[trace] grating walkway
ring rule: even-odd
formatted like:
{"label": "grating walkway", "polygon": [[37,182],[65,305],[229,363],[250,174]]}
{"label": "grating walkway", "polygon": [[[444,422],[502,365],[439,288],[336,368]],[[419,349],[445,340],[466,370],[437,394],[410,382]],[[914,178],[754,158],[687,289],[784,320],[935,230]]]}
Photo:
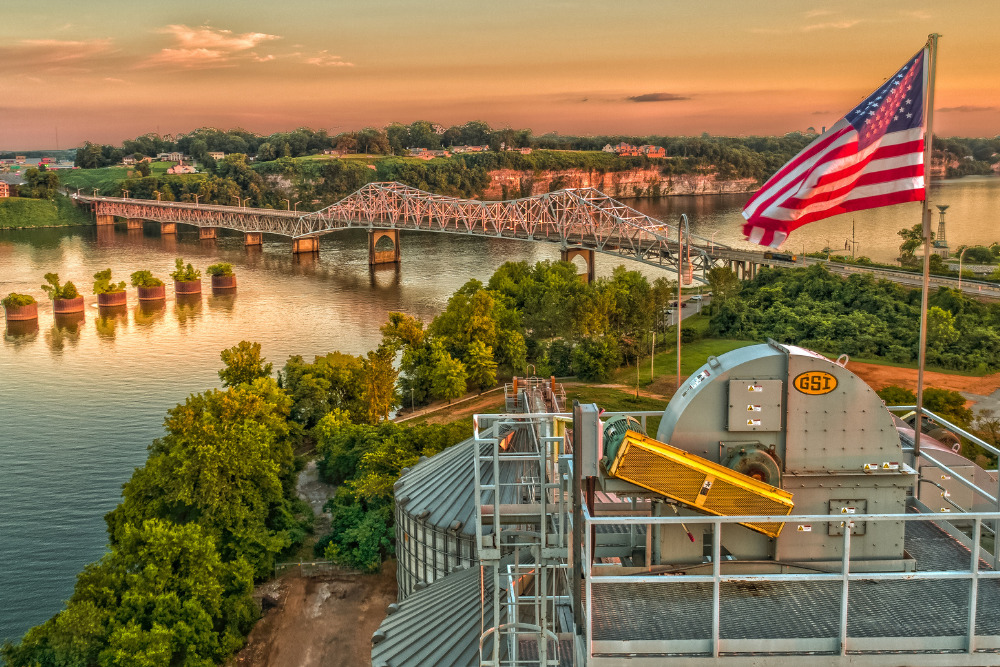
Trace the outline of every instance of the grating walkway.
{"label": "grating walkway", "polygon": [[[838,636],[841,582],[789,582],[722,583],[720,591],[720,637],[727,639],[827,638]],[[593,639],[608,641],[679,640],[702,639],[711,637],[712,584],[683,583],[606,585],[593,584]],[[966,635],[970,581],[954,580],[876,582],[860,581],[850,583],[848,632],[850,637],[933,637]],[[907,522],[905,538],[906,549],[916,560],[918,571],[967,570],[971,555],[968,549],[929,522]],[[977,635],[1000,635],[1000,580],[980,580],[977,609]],[[981,560],[980,568],[991,569]]]}

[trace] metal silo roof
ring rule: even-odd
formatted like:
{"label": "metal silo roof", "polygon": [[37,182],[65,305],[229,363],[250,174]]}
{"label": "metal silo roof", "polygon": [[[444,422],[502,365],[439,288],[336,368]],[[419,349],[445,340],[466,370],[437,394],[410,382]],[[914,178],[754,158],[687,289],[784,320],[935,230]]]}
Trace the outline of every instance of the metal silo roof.
{"label": "metal silo roof", "polygon": [[[418,463],[399,478],[395,485],[395,500],[405,513],[438,527],[455,530],[461,534],[474,535],[476,518],[474,464],[473,460],[477,445],[474,439],[470,438]],[[515,489],[511,484],[517,481],[520,465],[514,462],[500,461],[501,484],[508,485],[501,488],[501,503],[514,503]],[[492,483],[492,468],[484,465],[482,483],[487,484]],[[479,443],[480,455],[489,455],[493,449],[491,443]],[[515,438],[524,440],[528,437],[526,432],[515,434]]]}
{"label": "metal silo roof", "polygon": [[430,665],[445,665],[457,667],[477,667],[480,663],[479,642],[484,630],[483,619],[491,626],[493,619],[493,567],[478,566],[451,574],[410,595],[407,599],[390,606],[388,615],[373,636],[372,667],[414,667]]}

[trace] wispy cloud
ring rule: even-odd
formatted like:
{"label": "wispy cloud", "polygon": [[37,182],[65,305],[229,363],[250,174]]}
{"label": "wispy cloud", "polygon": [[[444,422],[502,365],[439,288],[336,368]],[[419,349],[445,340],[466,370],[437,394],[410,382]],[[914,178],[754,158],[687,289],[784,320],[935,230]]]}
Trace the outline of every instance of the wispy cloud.
{"label": "wispy cloud", "polygon": [[330,55],[327,50],[322,50],[317,55],[309,57],[305,57],[303,61],[305,64],[322,67],[354,67],[353,63],[344,61],[341,56]]}
{"label": "wispy cloud", "polygon": [[0,46],[0,60],[6,69],[23,73],[48,73],[89,71],[112,55],[115,51],[111,39],[75,40],[35,39],[25,39],[8,46]]}
{"label": "wispy cloud", "polygon": [[263,43],[280,39],[280,36],[255,32],[238,34],[230,30],[218,29],[209,26],[191,27],[184,25],[169,25],[159,31],[174,38],[174,44],[161,50],[140,64],[139,67],[171,67],[189,69],[202,69],[235,66],[240,60],[248,60],[260,62],[273,59],[273,57],[259,55],[254,49]]}
{"label": "wispy cloud", "polygon": [[842,30],[851,28],[863,22],[859,19],[846,19],[844,20],[815,23],[803,26],[800,30],[803,32],[811,32],[823,30]]}
{"label": "wispy cloud", "polygon": [[680,95],[672,93],[660,92],[655,93],[650,93],[627,97],[626,99],[631,102],[641,103],[648,102],[668,102],[689,100],[690,97]]}
{"label": "wispy cloud", "polygon": [[990,106],[964,105],[959,106],[938,108],[935,111],[942,112],[970,113],[983,112],[992,112],[1000,110],[998,107]]}

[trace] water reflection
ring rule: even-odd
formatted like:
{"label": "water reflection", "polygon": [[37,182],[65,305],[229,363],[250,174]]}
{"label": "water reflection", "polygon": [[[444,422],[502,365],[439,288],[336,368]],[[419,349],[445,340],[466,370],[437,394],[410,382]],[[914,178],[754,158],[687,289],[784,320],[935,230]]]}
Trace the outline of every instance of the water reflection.
{"label": "water reflection", "polygon": [[236,288],[226,289],[221,289],[213,288],[213,294],[208,300],[209,309],[214,312],[232,313],[234,309],[236,301]]}
{"label": "water reflection", "polygon": [[370,287],[377,288],[395,288],[400,286],[401,282],[401,266],[398,264],[391,264],[387,265],[377,265],[369,268],[369,279]]}
{"label": "water reflection", "polygon": [[4,340],[15,348],[34,341],[37,337],[39,330],[39,326],[37,318],[32,320],[14,321],[7,321]]}
{"label": "water reflection", "polygon": [[127,326],[128,318],[128,308],[125,304],[120,306],[112,306],[100,307],[98,310],[98,316],[95,320],[95,325],[98,336],[104,339],[114,339],[116,335],[116,331],[119,325]]}
{"label": "water reflection", "polygon": [[166,304],[165,300],[158,300],[154,301],[141,301],[133,308],[133,320],[138,327],[149,327],[158,322],[164,319],[166,311]]}
{"label": "water reflection", "polygon": [[145,237],[143,229],[128,229],[126,235],[126,241],[127,245],[137,247],[145,245]]}
{"label": "water reflection", "polygon": [[200,319],[203,307],[202,294],[182,295],[175,296],[175,313],[178,323],[183,327],[193,323]]}
{"label": "water reflection", "polygon": [[53,325],[46,335],[47,344],[54,353],[60,354],[68,347],[74,348],[79,344],[81,331],[85,321],[85,311],[75,313],[53,315]]}
{"label": "water reflection", "polygon": [[315,272],[319,257],[319,253],[295,253],[293,256],[292,266],[296,275],[312,276]]}
{"label": "water reflection", "polygon": [[177,250],[177,234],[167,234],[165,235],[161,235],[160,244],[161,249],[168,253],[175,254]]}
{"label": "water reflection", "polygon": [[96,228],[96,239],[98,248],[109,248],[114,246],[116,241],[116,231],[114,225],[98,225]]}

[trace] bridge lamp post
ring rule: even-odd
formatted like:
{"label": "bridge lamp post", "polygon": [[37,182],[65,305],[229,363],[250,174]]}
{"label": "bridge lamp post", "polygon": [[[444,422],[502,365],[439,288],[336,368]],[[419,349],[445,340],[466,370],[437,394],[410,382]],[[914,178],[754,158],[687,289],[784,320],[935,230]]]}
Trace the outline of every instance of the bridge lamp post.
{"label": "bridge lamp post", "polygon": [[300,201],[298,201],[294,203],[294,207],[293,212],[297,212],[297,208],[298,204],[303,203]]}
{"label": "bridge lamp post", "polygon": [[93,196],[96,197],[98,196],[98,188],[94,188],[93,191]]}
{"label": "bridge lamp post", "polygon": [[199,202],[198,202],[200,195],[198,194],[193,195],[195,200],[196,207],[197,206]]}
{"label": "bridge lamp post", "polygon": [[158,203],[160,200],[161,202],[161,192],[159,191],[154,191],[154,194],[156,194]]}
{"label": "bridge lamp post", "polygon": [[[681,220],[684,225],[684,236],[679,239],[679,247],[678,268],[677,275],[678,279],[677,302],[675,311],[677,316],[677,345],[676,349],[677,355],[676,374],[677,376],[676,391],[680,391],[681,373],[681,344],[682,296],[682,284],[685,255],[683,242],[686,237],[688,245],[688,255],[690,251],[689,221],[687,215],[682,213]],[[680,226],[678,226],[678,230],[679,238],[681,231]],[[687,260],[690,261],[689,255]]]}
{"label": "bridge lamp post", "polygon": [[286,202],[286,210],[291,210],[291,203],[289,199],[284,198],[280,200]]}
{"label": "bridge lamp post", "polygon": [[130,191],[126,190],[122,190],[124,198],[128,198]]}

